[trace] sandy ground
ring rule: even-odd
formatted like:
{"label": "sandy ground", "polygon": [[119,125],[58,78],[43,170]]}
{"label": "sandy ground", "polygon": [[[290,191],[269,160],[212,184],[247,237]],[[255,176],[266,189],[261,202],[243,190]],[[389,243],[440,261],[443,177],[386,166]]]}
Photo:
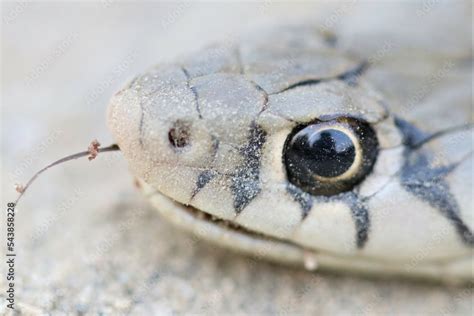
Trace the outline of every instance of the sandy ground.
{"label": "sandy ground", "polygon": [[[317,274],[264,262],[257,262],[197,240],[164,222],[134,187],[125,162],[119,154],[109,154],[90,162],[85,159],[56,168],[38,180],[18,207],[16,219],[16,311],[26,315],[45,314],[216,314],[365,315],[471,315],[473,297],[471,289],[426,284],[400,280],[382,280],[326,274]],[[132,5],[106,0],[101,2],[68,4],[13,2],[2,4],[2,206],[15,198],[13,183],[24,183],[33,172],[58,157],[84,149],[95,137],[105,145],[113,141],[105,126],[105,109],[109,98],[128,78],[152,65],[249,29],[257,30],[264,25],[311,14],[315,18],[324,18],[339,8],[335,5],[324,10],[318,5],[233,4],[219,5],[181,3]],[[0,314],[5,312],[6,265],[2,264]],[[2,212],[1,236],[5,236],[5,212]]]}

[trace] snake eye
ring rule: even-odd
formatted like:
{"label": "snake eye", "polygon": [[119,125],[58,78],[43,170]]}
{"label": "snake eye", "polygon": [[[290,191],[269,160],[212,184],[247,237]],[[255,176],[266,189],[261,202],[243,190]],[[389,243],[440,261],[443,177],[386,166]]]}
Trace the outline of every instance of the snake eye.
{"label": "snake eye", "polygon": [[288,137],[284,149],[284,160],[289,181],[303,190],[314,195],[331,195],[350,190],[364,178],[371,170],[376,159],[378,150],[378,142],[374,131],[367,123],[351,118],[340,118],[330,121],[319,121],[306,125],[297,127]]}

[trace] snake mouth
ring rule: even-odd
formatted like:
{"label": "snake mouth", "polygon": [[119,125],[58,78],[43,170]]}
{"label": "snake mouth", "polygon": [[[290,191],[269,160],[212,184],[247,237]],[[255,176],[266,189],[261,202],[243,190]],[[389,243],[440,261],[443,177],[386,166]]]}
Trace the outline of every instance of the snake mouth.
{"label": "snake mouth", "polygon": [[[303,266],[310,270],[320,266],[328,270],[339,271],[344,270],[356,272],[364,275],[395,276],[403,275],[421,279],[427,279],[443,281],[443,275],[440,271],[445,269],[442,263],[429,263],[425,266],[414,267],[413,271],[404,269],[400,266],[391,262],[383,261],[362,257],[351,257],[343,256],[324,251],[316,251],[304,248],[289,241],[272,237],[253,231],[234,223],[216,217],[194,207],[182,204],[156,190],[142,180],[138,180],[140,187],[156,210],[170,222],[197,237],[192,240],[197,243],[202,240],[208,241],[233,250],[249,255],[249,260],[258,261],[265,259],[272,261],[299,266]],[[455,265],[459,264],[468,267],[460,273],[451,272],[449,277],[460,282],[472,282],[471,256],[465,256],[451,263]],[[308,261],[312,264],[307,265]],[[317,264],[313,265],[315,260]]]}
{"label": "snake mouth", "polygon": [[190,205],[186,205],[179,203],[184,210],[189,213],[197,219],[195,220],[200,220],[208,222],[221,227],[222,229],[231,230],[240,233],[250,235],[256,238],[266,238],[270,239],[279,240],[279,239],[267,236],[261,233],[256,232],[248,229],[236,223],[217,217]]}
{"label": "snake mouth", "polygon": [[153,188],[142,180],[138,179],[139,187],[159,213],[169,221],[179,227],[195,235],[200,239],[219,244],[219,245],[248,254],[253,257],[259,259],[265,258],[275,261],[301,265],[308,252],[301,247],[289,241],[271,237],[261,233],[250,230],[240,225],[214,216],[194,207],[180,203],[165,195]]}

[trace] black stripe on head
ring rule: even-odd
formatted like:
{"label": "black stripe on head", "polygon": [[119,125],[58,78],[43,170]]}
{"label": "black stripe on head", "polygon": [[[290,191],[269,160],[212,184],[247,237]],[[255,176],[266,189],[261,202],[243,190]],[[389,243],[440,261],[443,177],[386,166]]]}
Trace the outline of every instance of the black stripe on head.
{"label": "black stripe on head", "polygon": [[192,79],[187,69],[183,67],[181,67],[181,69],[183,72],[186,78],[186,84],[187,86],[191,91],[194,97],[195,101],[195,106],[199,119],[202,119],[203,117],[200,108],[199,96],[196,87],[192,86],[191,87],[190,80]]}
{"label": "black stripe on head", "polygon": [[206,170],[201,172],[198,176],[195,187],[192,194],[192,198],[203,188],[217,175],[217,172],[212,170]]}
{"label": "black stripe on head", "polygon": [[313,206],[315,200],[319,203],[327,203],[341,201],[348,205],[351,211],[352,217],[354,221],[356,233],[355,237],[357,248],[362,249],[367,242],[369,233],[370,223],[369,213],[364,203],[358,195],[354,192],[349,192],[341,193],[335,196],[314,196],[301,190],[297,187],[289,183],[286,190],[292,195],[293,199],[299,203],[303,212],[302,219],[306,218],[306,217]]}
{"label": "black stripe on head", "polygon": [[358,85],[359,79],[367,70],[369,66],[368,62],[365,61],[361,63],[354,69],[350,70],[347,72],[339,76],[338,79],[343,81],[348,85],[352,87],[354,87]]}
{"label": "black stripe on head", "polygon": [[299,203],[302,210],[302,219],[305,219],[311,209],[313,205],[313,197],[312,195],[308,193],[303,191],[294,185],[290,183],[288,183],[287,187],[287,191],[292,197],[295,201]]}
{"label": "black stripe on head", "polygon": [[343,199],[351,209],[353,219],[355,224],[356,232],[356,244],[359,249],[363,248],[367,242],[369,233],[370,225],[370,219],[368,209],[364,203],[356,193],[352,192],[341,193],[344,195]]}
{"label": "black stripe on head", "polygon": [[432,167],[426,155],[421,151],[408,151],[406,161],[402,169],[400,176],[403,187],[408,191],[421,199],[440,211],[440,213],[452,223],[463,242],[472,247],[474,244],[474,237],[468,226],[463,222],[459,215],[460,211],[459,206],[455,198],[450,191],[450,187],[444,178],[448,174],[458,165],[456,164],[445,167]]}
{"label": "black stripe on head", "polygon": [[401,183],[404,188],[436,209],[453,224],[456,230],[463,242],[472,247],[474,244],[474,237],[468,226],[462,220],[459,215],[460,213],[459,205],[450,190],[449,184],[444,179],[458,164],[453,164],[449,166],[433,167],[424,148],[419,148],[427,139],[431,139],[431,135],[425,133],[403,119],[396,118],[395,123],[403,135],[404,143],[407,147],[405,151],[405,162],[400,174]]}
{"label": "black stripe on head", "polygon": [[[205,170],[201,172],[198,176],[198,178],[196,181],[195,187],[192,193],[191,198],[192,200],[196,195],[196,194],[200,192],[200,190],[206,186],[218,173],[217,171],[210,169],[209,170]],[[212,152],[213,160],[215,160],[219,146],[219,141],[216,136],[212,135],[211,134],[212,140]]]}
{"label": "black stripe on head", "polygon": [[244,158],[244,163],[238,167],[236,172],[232,175],[231,182],[232,180],[231,188],[234,199],[234,209],[238,215],[261,191],[260,180],[260,171],[262,148],[266,140],[266,132],[259,126],[254,123],[252,123],[250,127],[250,133],[248,138],[248,142],[241,150],[241,154]]}
{"label": "black stripe on head", "polygon": [[355,239],[357,248],[361,249],[364,247],[368,240],[370,225],[370,219],[368,210],[360,197],[354,192],[346,192],[333,196],[314,196],[301,190],[292,184],[288,184],[287,190],[300,205],[303,211],[303,219],[306,217],[313,206],[314,202],[319,203],[328,203],[342,201],[350,208],[352,217],[354,221],[356,233]]}
{"label": "black stripe on head", "polygon": [[394,123],[402,134],[403,138],[403,142],[406,146],[411,147],[415,147],[429,137],[429,134],[422,131],[410,123],[398,117],[395,117]]}

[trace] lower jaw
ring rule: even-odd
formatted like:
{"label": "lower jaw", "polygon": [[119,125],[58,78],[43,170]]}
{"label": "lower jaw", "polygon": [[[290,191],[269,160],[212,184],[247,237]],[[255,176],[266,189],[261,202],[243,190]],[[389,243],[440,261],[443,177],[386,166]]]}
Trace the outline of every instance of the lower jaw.
{"label": "lower jaw", "polygon": [[325,270],[352,272],[359,274],[382,277],[401,276],[438,282],[445,282],[458,284],[473,283],[474,279],[472,272],[472,256],[459,259],[451,265],[462,265],[459,269],[451,268],[447,265],[442,265],[431,263],[408,268],[406,264],[391,264],[384,261],[369,260],[363,257],[355,257],[339,256],[328,252],[306,249],[293,243],[254,232],[228,221],[217,218],[193,207],[181,204],[162,194],[143,181],[139,180],[140,187],[152,204],[163,216],[176,225],[202,239],[236,251],[242,252],[258,260],[265,259],[305,267],[309,259],[317,262],[317,266]]}

